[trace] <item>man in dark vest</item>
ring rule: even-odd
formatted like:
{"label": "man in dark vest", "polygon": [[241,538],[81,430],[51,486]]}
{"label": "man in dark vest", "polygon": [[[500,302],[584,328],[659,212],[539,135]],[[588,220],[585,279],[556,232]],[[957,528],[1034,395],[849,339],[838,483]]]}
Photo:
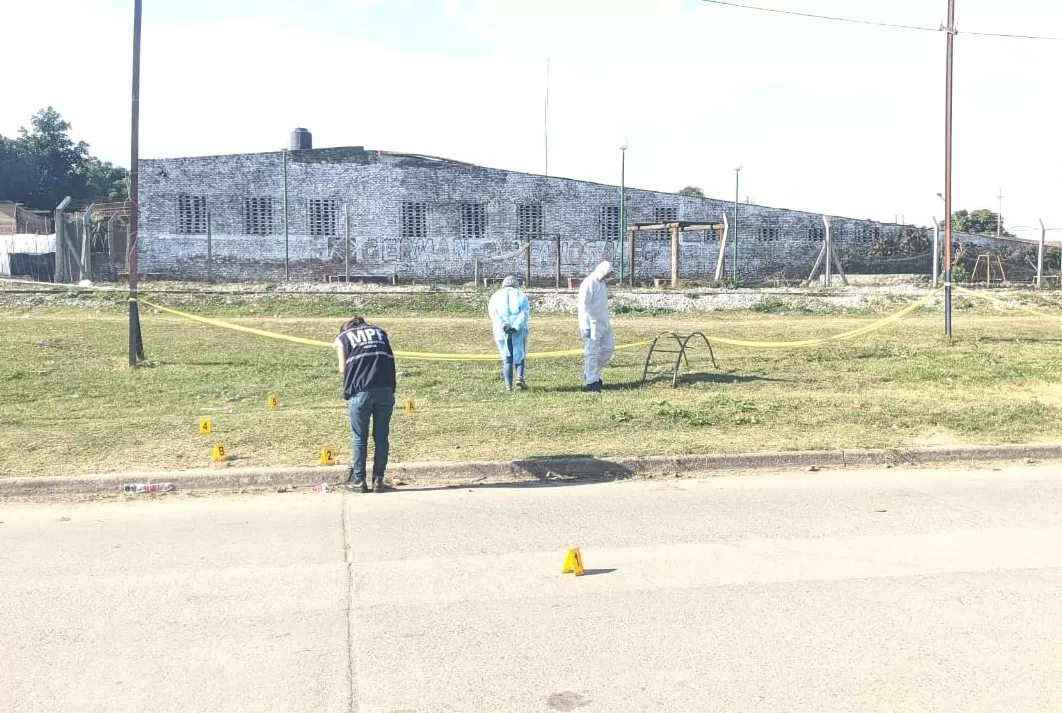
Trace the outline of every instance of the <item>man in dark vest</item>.
{"label": "man in dark vest", "polygon": [[372,476],[373,492],[382,492],[389,451],[389,426],[395,403],[396,377],[394,357],[387,334],[381,328],[367,323],[363,317],[357,316],[345,323],[335,341],[339,370],[343,377],[343,395],[347,401],[352,437],[352,463],[349,477],[344,486],[351,491],[367,492],[366,473],[367,447],[371,421],[371,433],[375,445]]}

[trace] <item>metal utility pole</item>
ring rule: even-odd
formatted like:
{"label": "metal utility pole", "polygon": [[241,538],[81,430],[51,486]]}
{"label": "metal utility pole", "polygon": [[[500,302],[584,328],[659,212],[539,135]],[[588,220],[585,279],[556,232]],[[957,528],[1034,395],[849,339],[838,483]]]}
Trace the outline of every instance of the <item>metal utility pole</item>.
{"label": "metal utility pole", "polygon": [[952,334],[952,137],[953,83],[955,21],[955,0],[948,0],[947,42],[946,61],[945,154],[945,184],[944,199],[945,203],[944,272],[945,305],[944,310],[946,336],[950,338]]}
{"label": "metal utility pole", "polygon": [[130,367],[136,367],[139,359],[144,359],[143,342],[139,318],[138,301],[138,222],[139,218],[138,199],[138,180],[139,176],[138,163],[140,69],[142,0],[134,0],[133,59],[131,115],[131,141],[129,187],[130,210],[127,253],[127,265],[129,284],[129,338],[128,361]]}
{"label": "metal utility pole", "polygon": [[739,215],[739,185],[740,172],[743,168],[743,165],[739,165],[735,170],[735,190],[734,213],[734,223],[732,249],[732,280],[736,286],[737,282],[738,266],[738,237]]}
{"label": "metal utility pole", "polygon": [[620,147],[621,155],[621,173],[619,215],[619,233],[617,236],[617,253],[619,269],[619,283],[622,284],[624,280],[624,246],[623,244],[627,227],[625,197],[625,154],[629,144],[625,141]]}

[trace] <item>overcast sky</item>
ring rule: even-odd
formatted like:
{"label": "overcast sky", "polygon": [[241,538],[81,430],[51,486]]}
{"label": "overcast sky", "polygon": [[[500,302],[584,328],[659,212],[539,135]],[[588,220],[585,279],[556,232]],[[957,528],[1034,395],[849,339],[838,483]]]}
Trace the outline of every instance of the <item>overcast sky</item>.
{"label": "overcast sky", "polygon": [[[633,187],[674,191],[692,183],[713,197],[733,199],[735,166],[742,165],[741,196],[757,203],[862,218],[927,224],[944,212],[936,193],[943,190],[944,33],[865,27],[681,0],[144,0],[141,157],[161,157],[267,151],[285,147],[292,127],[308,127],[316,147],[362,145],[368,148],[426,153],[512,170],[543,172],[543,103],[549,57],[549,174],[618,184],[621,143],[628,140],[627,181]],[[955,207],[995,207],[1002,186],[1004,215],[1011,226],[1034,225],[1039,217],[1062,229],[1062,143],[1059,139],[1061,43],[962,35],[963,30],[1062,36],[1062,3],[1046,0],[956,0]],[[53,104],[99,157],[128,165],[132,0],[35,0],[10,2],[4,11],[5,88],[0,99],[0,134],[13,135],[37,109]],[[935,28],[944,20],[947,0],[745,0],[752,5]]]}

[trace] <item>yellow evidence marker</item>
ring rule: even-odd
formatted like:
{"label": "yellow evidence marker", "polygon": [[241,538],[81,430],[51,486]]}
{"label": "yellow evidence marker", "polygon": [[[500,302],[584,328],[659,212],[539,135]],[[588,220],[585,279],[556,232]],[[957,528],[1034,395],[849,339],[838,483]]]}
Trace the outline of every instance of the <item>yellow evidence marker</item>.
{"label": "yellow evidence marker", "polygon": [[212,422],[211,418],[207,417],[200,417],[198,424],[198,433],[201,435],[208,435],[212,433]]}
{"label": "yellow evidence marker", "polygon": [[325,448],[320,450],[319,465],[335,465],[335,456],[333,450],[328,448]]}
{"label": "yellow evidence marker", "polygon": [[269,395],[267,399],[267,407],[270,409],[276,409],[279,404],[278,398],[274,395]]}
{"label": "yellow evidence marker", "polygon": [[407,415],[415,413],[415,404],[413,399],[406,399],[404,407],[404,411]]}
{"label": "yellow evidence marker", "polygon": [[213,446],[212,457],[212,462],[223,462],[227,457],[227,450],[225,445],[217,443]]}
{"label": "yellow evidence marker", "polygon": [[563,574],[568,573],[572,573],[577,576],[583,575],[584,571],[580,550],[577,546],[567,550],[561,572]]}

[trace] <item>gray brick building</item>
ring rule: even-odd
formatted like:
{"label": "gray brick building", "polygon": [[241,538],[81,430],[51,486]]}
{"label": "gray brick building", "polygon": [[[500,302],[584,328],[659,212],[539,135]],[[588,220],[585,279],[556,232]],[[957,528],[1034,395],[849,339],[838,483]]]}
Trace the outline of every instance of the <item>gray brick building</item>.
{"label": "gray brick building", "polygon": [[[400,280],[468,281],[477,268],[485,275],[524,270],[524,256],[500,261],[484,259],[512,253],[530,236],[532,274],[535,281],[552,282],[556,267],[556,235],[560,238],[562,274],[583,275],[602,259],[614,260],[620,226],[619,187],[588,182],[487,168],[451,160],[352,147],[308,149],[308,133],[291,151],[204,157],[143,160],[140,166],[140,263],[142,271],[180,279],[204,279],[209,273],[218,280],[279,280],[288,272],[291,279],[318,279],[330,275],[394,275]],[[741,204],[738,219],[739,277],[748,281],[805,279],[823,243],[824,226],[821,214]],[[846,270],[855,273],[930,273],[933,234],[930,229],[831,216],[831,238]],[[733,222],[734,202],[627,188],[627,223],[667,220]],[[682,276],[710,279],[715,273],[721,236],[710,230],[683,234],[679,248]],[[637,275],[640,280],[670,275],[670,239],[662,233],[640,233],[636,242]],[[1018,270],[1032,247],[1022,243],[956,235],[959,253],[995,250]],[[731,272],[728,247],[726,274]]]}

